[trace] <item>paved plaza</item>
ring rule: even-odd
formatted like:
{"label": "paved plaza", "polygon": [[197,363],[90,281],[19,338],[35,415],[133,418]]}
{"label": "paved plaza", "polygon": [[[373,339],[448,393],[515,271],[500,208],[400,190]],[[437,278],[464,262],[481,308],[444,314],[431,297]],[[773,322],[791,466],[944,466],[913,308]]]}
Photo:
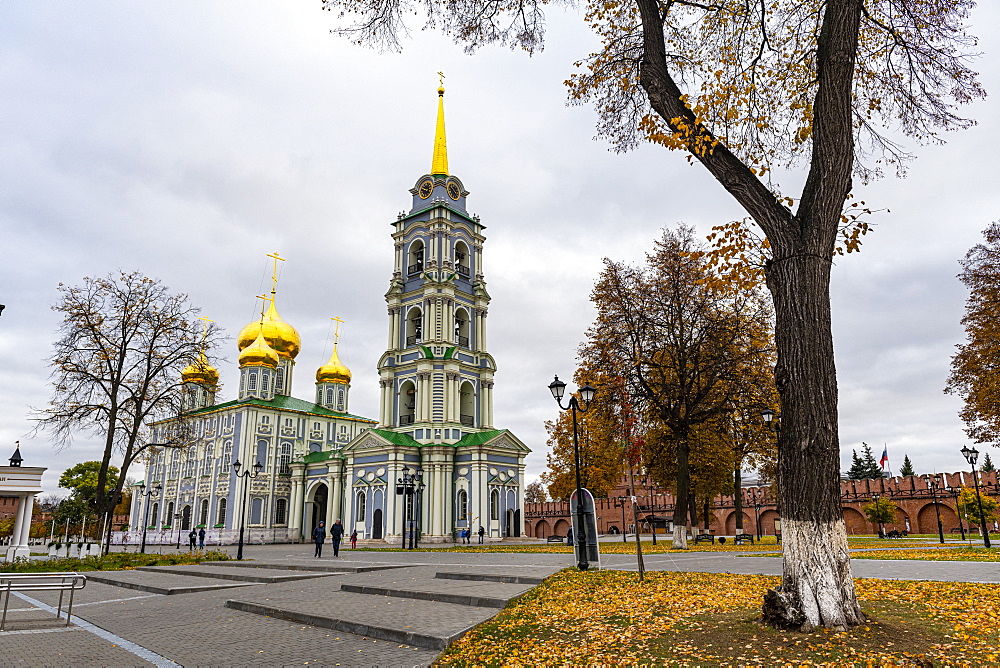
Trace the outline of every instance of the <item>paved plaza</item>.
{"label": "paved plaza", "polygon": [[[54,618],[57,594],[12,595],[6,631],[0,633],[0,655],[4,666],[212,666],[265,665],[422,666],[430,664],[445,647],[473,627],[495,615],[509,600],[528,591],[544,578],[573,563],[572,554],[341,551],[341,557],[312,558],[312,545],[249,546],[244,552],[248,561],[88,573],[88,585],[76,595],[72,624]],[[949,581],[1000,582],[1000,567],[994,562],[853,561],[854,576]],[[782,560],[776,556],[741,556],[737,553],[694,552],[645,555],[647,570],[780,574]],[[601,561],[604,568],[635,570],[634,555],[605,555]]]}

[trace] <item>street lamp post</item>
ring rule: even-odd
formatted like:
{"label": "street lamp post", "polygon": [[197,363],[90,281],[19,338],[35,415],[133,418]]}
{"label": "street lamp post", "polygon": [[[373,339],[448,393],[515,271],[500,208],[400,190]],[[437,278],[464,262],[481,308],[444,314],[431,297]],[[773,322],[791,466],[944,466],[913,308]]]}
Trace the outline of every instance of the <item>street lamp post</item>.
{"label": "street lamp post", "polygon": [[587,570],[589,563],[585,558],[586,544],[586,532],[582,492],[580,458],[579,454],[578,437],[577,412],[586,412],[589,404],[594,398],[596,390],[588,384],[578,389],[583,402],[582,406],[575,396],[571,396],[567,407],[562,406],[562,400],[567,385],[555,376],[554,381],[549,386],[550,391],[561,410],[571,410],[573,418],[573,436],[575,467],[576,471],[577,521],[578,526],[576,540],[578,548],[578,567],[582,570]]}
{"label": "street lamp post", "polygon": [[158,484],[150,487],[147,492],[145,483],[139,484],[139,495],[146,497],[144,503],[144,508],[141,545],[140,553],[144,553],[146,545],[146,535],[148,522],[149,498],[154,493],[159,494],[162,490],[162,485]]}
{"label": "street lamp post", "polygon": [[761,493],[759,489],[751,490],[753,505],[755,512],[755,520],[756,536],[758,543],[761,539],[760,518],[760,510],[762,506],[761,499]]}
{"label": "street lamp post", "polygon": [[630,497],[620,496],[616,498],[621,506],[622,514],[622,529],[623,543],[627,543],[627,532],[626,528],[625,507],[625,500]]}
{"label": "street lamp post", "polygon": [[180,521],[183,516],[181,512],[176,512],[173,516],[173,523],[177,528],[177,540],[176,549],[179,550],[180,548],[181,534],[181,530]]}
{"label": "street lamp post", "polygon": [[990,548],[991,544],[988,533],[985,516],[983,510],[976,467],[976,462],[979,452],[974,448],[970,449],[966,445],[961,451],[967,462],[971,465],[976,493],[980,519],[980,524],[983,537],[984,547]]}
{"label": "street lamp post", "polygon": [[[960,488],[956,487],[948,487],[948,491],[949,491],[955,496],[956,502],[956,511],[959,511],[959,506]],[[961,512],[957,512],[958,517],[959,521],[959,526],[963,542],[967,539]]]}
{"label": "street lamp post", "polygon": [[[416,530],[414,524],[415,496],[419,498],[426,486],[422,481],[422,471],[418,470],[411,474],[409,467],[404,466],[401,477],[397,479],[396,494],[403,496],[403,519],[402,540],[402,549],[416,549]],[[410,526],[409,547],[407,545],[407,526]],[[471,536],[471,521],[469,528]]]}
{"label": "street lamp post", "polygon": [[925,475],[928,483],[928,486],[932,494],[933,503],[935,508],[936,515],[939,533],[940,543],[944,544],[943,526],[941,519],[939,506],[936,492],[940,478],[939,474],[934,474],[933,476]]}
{"label": "street lamp post", "polygon": [[247,495],[250,484],[250,480],[256,478],[264,467],[259,461],[252,467],[248,468],[241,473],[240,469],[242,465],[240,461],[236,460],[232,465],[237,478],[246,478],[244,485],[241,503],[239,540],[238,545],[237,560],[242,560],[244,543],[246,505]]}

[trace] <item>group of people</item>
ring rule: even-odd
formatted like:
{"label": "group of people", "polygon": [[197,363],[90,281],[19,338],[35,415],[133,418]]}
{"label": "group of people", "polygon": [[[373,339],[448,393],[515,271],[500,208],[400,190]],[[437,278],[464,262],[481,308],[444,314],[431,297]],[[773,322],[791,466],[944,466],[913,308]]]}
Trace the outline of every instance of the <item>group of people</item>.
{"label": "group of people", "polygon": [[[471,544],[471,527],[465,527],[460,533],[461,543],[466,544]],[[478,543],[481,544],[484,542],[485,531],[484,527],[480,525],[477,532],[478,538]]]}
{"label": "group of people", "polygon": [[[330,530],[330,535],[335,557],[339,557],[339,551],[345,532],[340,519],[337,519]],[[315,552],[314,557],[319,558],[322,556],[322,549],[326,538],[327,532],[324,521],[320,521],[318,525],[313,531],[312,535],[315,545]],[[357,532],[355,529],[349,536],[352,549],[356,549],[357,537]]]}
{"label": "group of people", "polygon": [[204,526],[199,529],[192,529],[188,535],[190,551],[191,550],[199,549],[204,550],[206,532]]}

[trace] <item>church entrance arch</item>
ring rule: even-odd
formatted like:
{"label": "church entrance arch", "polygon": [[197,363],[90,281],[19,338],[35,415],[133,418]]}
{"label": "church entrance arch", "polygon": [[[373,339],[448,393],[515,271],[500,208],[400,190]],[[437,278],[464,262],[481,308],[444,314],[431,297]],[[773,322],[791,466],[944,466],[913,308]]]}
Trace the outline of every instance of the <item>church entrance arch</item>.
{"label": "church entrance arch", "polygon": [[311,538],[313,530],[317,527],[319,522],[325,520],[329,492],[326,484],[322,483],[317,483],[311,490],[307,497],[305,511],[311,515],[305,524],[309,529],[308,537]]}
{"label": "church entrance arch", "polygon": [[371,539],[383,539],[383,513],[381,509],[377,509],[373,513],[372,520]]}
{"label": "church entrance arch", "polygon": [[514,535],[515,519],[515,513],[513,509],[508,509],[506,513],[506,519],[503,533],[504,537],[510,537]]}
{"label": "church entrance arch", "polygon": [[182,514],[181,527],[182,530],[190,530],[191,528],[192,509],[190,505],[185,505],[182,510]]}

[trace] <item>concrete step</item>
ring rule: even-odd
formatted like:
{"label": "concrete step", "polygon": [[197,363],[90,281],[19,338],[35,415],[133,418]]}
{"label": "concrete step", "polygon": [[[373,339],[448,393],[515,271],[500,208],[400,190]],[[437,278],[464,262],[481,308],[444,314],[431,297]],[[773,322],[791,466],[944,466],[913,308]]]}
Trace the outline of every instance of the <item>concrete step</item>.
{"label": "concrete step", "polygon": [[131,571],[110,571],[90,572],[86,573],[88,580],[124,588],[158,594],[169,595],[193,593],[215,590],[250,586],[252,583],[231,581],[222,579],[210,580],[200,577],[182,576],[169,573],[152,573]]}
{"label": "concrete step", "polygon": [[273,617],[373,638],[436,650],[443,650],[471,629],[497,614],[497,608],[478,608],[424,600],[402,600],[386,597],[335,591],[308,598],[303,597],[301,592],[294,596],[282,596],[270,591],[267,596],[243,596],[225,602],[227,608]]}
{"label": "concrete step", "polygon": [[251,568],[230,568],[226,569],[210,568],[203,568],[196,565],[178,565],[174,566],[152,566],[140,567],[136,570],[160,573],[167,573],[186,576],[264,584],[292,581],[337,575],[328,571],[320,572],[313,572],[282,570],[274,570]]}
{"label": "concrete step", "polygon": [[302,571],[336,573],[363,573],[409,567],[409,564],[391,565],[349,566],[317,561],[302,563],[270,562],[260,562],[248,560],[240,561],[204,561],[199,565],[206,566],[236,568],[251,568],[293,571]]}
{"label": "concrete step", "polygon": [[515,575],[494,574],[471,572],[436,572],[435,577],[441,579],[483,581],[518,584],[539,585],[546,579],[542,577]]}
{"label": "concrete step", "polygon": [[363,594],[414,599],[447,603],[458,605],[501,609],[506,606],[509,599],[485,594],[459,593],[448,591],[427,591],[428,587],[417,584],[410,588],[363,585],[345,583],[341,585],[341,591]]}

